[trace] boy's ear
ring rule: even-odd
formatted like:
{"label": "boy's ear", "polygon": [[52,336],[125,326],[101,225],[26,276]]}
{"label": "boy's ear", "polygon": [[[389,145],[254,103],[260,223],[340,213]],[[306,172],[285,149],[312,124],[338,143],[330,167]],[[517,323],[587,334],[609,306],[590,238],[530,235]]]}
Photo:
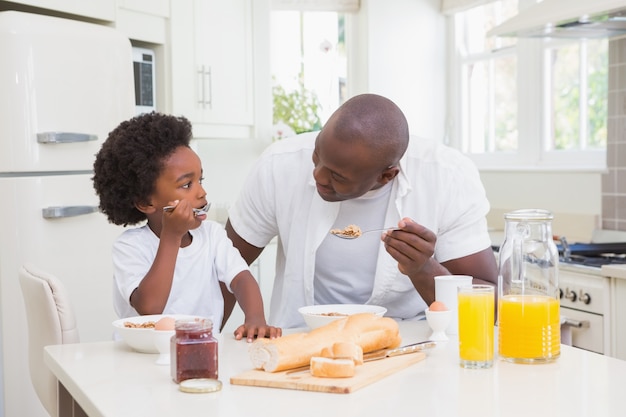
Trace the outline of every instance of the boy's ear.
{"label": "boy's ear", "polygon": [[141,212],[145,214],[150,214],[155,212],[155,207],[151,204],[148,202],[135,202],[135,207]]}

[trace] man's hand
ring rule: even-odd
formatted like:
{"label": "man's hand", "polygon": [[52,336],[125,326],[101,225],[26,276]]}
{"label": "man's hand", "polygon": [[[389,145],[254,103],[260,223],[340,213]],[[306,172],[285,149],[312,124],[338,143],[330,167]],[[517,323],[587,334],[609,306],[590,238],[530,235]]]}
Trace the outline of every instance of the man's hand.
{"label": "man's hand", "polygon": [[434,254],[434,250],[437,237],[432,231],[408,218],[403,218],[398,224],[399,230],[385,232],[382,237],[387,252],[397,261],[400,272],[410,277],[419,274]]}
{"label": "man's hand", "polygon": [[398,270],[409,278],[420,295],[428,305],[435,300],[434,287],[434,277],[438,275],[445,275],[456,274],[473,276],[473,283],[497,285],[497,267],[494,254],[490,247],[470,255],[440,263],[433,257],[437,236],[432,231],[408,218],[403,218],[398,224],[400,231],[387,231],[381,237],[387,251],[398,263]]}

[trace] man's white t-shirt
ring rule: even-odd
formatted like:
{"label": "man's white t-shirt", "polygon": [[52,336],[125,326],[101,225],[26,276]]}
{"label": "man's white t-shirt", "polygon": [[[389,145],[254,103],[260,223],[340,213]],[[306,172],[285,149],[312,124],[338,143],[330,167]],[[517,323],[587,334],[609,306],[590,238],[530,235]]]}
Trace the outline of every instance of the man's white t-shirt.
{"label": "man's white t-shirt", "polygon": [[[226,234],[222,225],[212,221],[204,221],[199,228],[190,231],[193,239],[191,245],[180,249],[177,257],[171,290],[163,314],[189,314],[211,318],[217,329],[222,321],[224,304],[219,282],[224,282],[230,291],[231,280],[241,272],[249,268]],[[152,265],[159,245],[159,238],[145,225],[137,228],[125,230],[115,242],[113,246],[114,286],[113,290],[114,308],[120,318],[139,315],[132,307],[129,302],[131,293],[135,290]]]}
{"label": "man's white t-shirt", "polygon": [[[252,168],[237,202],[229,211],[229,219],[235,231],[247,242],[258,247],[265,247],[274,237],[278,236],[276,271],[270,307],[270,323],[284,328],[301,327],[305,325],[297,308],[315,303],[315,280],[317,252],[336,222],[341,203],[324,201],[318,194],[312,174],[313,169],[312,154],[318,132],[310,132],[275,142],[269,146]],[[487,229],[486,215],[489,210],[489,204],[476,167],[468,158],[456,150],[426,139],[411,137],[408,149],[400,162],[400,172],[391,185],[390,197],[383,217],[377,217],[376,222],[385,226],[397,224],[401,218],[408,217],[438,234],[434,258],[440,262],[467,256],[489,248],[491,243]],[[377,254],[351,254],[342,257],[344,263],[356,263],[364,261],[366,256],[376,256],[376,270],[371,294],[365,303],[386,306],[388,316],[403,319],[415,318],[425,310],[426,304],[414,287],[410,279],[398,270],[397,261],[388,254],[379,239]],[[363,301],[360,296],[355,302]]]}
{"label": "man's white t-shirt", "polygon": [[[335,235],[329,233],[320,245],[316,253],[314,288],[314,298],[315,304],[365,304],[373,292],[378,252],[381,248],[380,241],[382,232],[363,233],[359,238],[347,240],[339,238]],[[358,225],[362,231],[379,229],[387,226],[382,223],[387,208],[391,190],[391,182],[379,189],[371,191],[358,198],[341,202],[339,212],[332,229],[342,229],[351,224]]]}

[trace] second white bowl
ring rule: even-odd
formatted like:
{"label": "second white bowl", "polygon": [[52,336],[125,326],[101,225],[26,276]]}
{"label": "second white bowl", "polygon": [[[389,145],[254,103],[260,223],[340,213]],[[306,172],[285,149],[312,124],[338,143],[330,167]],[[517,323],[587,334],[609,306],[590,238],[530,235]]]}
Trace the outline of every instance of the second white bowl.
{"label": "second white bowl", "polygon": [[315,305],[302,307],[298,310],[303,317],[308,327],[314,329],[354,314],[363,313],[371,313],[382,317],[386,313],[387,309],[383,307],[374,305],[354,304],[329,304],[325,305]]}

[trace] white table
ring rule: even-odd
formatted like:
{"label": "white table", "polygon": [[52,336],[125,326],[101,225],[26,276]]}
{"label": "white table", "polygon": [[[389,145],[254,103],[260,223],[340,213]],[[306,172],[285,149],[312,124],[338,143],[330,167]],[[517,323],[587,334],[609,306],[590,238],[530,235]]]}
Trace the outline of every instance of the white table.
{"label": "white table", "polygon": [[[92,417],[227,416],[270,416],[274,417],[313,416],[422,416],[426,417],[445,416],[551,416],[626,416],[626,362],[563,345],[561,356],[555,363],[540,365],[520,365],[497,360],[493,368],[486,370],[469,370],[458,367],[458,349],[455,338],[430,352],[425,360],[350,394],[335,394],[231,385],[228,378],[251,368],[247,353],[247,342],[233,340],[232,335],[223,335],[220,344],[220,379],[225,384],[220,392],[207,394],[191,394],[180,392],[171,379],[168,366],[159,366],[154,363],[157,355],[136,353],[121,342],[86,343],[45,347],[45,362],[76,402]],[[430,333],[425,321],[399,323],[404,344],[427,339]]]}

